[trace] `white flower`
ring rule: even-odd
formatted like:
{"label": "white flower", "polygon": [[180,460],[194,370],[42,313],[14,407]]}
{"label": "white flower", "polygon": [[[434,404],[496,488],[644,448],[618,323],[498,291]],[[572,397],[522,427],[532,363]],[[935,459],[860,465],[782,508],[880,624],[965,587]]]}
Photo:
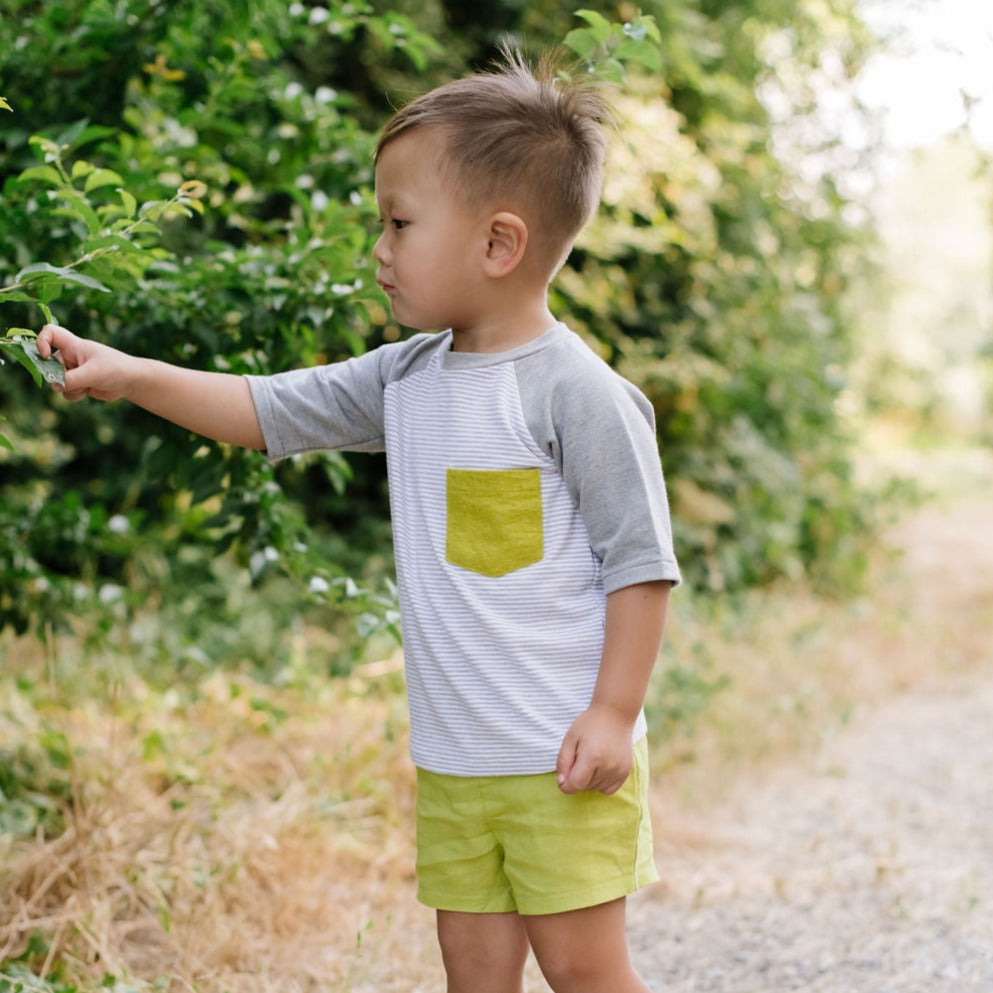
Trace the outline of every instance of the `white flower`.
{"label": "white flower", "polygon": [[108,605],[120,599],[123,595],[124,591],[122,587],[116,584],[110,583],[106,583],[99,588],[98,597],[102,604]]}

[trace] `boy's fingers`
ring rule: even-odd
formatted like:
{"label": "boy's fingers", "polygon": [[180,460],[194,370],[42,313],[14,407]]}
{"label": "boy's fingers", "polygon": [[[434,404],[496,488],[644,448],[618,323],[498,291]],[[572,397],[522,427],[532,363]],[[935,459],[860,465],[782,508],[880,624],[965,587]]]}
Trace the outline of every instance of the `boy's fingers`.
{"label": "boy's fingers", "polygon": [[561,763],[561,755],[557,783],[562,793],[571,794],[587,791],[596,791],[608,796],[617,792],[627,779],[628,773],[621,769],[617,769],[601,764],[575,752],[571,766],[563,773]]}
{"label": "boy's fingers", "polygon": [[51,351],[51,325],[45,325],[39,333],[36,339],[36,346],[42,358],[49,358]]}
{"label": "boy's fingers", "polygon": [[76,402],[86,398],[89,394],[89,384],[78,382],[82,377],[81,370],[74,369],[65,371],[65,383],[62,392],[65,399],[71,402]]}
{"label": "boy's fingers", "polygon": [[38,335],[36,340],[36,344],[40,355],[44,358],[50,357],[53,348],[59,348],[59,339],[64,340],[68,337],[71,337],[71,333],[66,329],[54,324],[46,324]]}
{"label": "boy's fingers", "polygon": [[580,755],[576,755],[575,760],[565,776],[560,775],[558,780],[559,788],[563,793],[572,794],[591,789],[596,775],[596,768],[590,768],[588,763]]}
{"label": "boy's fingers", "polygon": [[577,743],[568,734],[560,749],[556,763],[557,783],[561,789],[565,785],[575,767],[577,755]]}

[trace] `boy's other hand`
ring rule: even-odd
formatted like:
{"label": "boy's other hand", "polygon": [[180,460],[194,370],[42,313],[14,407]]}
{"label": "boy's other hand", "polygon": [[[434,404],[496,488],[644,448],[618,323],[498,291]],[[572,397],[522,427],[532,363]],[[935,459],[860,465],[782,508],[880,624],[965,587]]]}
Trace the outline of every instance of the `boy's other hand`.
{"label": "boy's other hand", "polygon": [[52,388],[64,395],[67,400],[74,402],[90,397],[106,401],[118,400],[125,395],[131,357],[111,347],[78,337],[64,327],[47,323],[38,335],[36,343],[41,358],[49,358],[53,353],[66,369],[64,387],[54,383]]}
{"label": "boy's other hand", "polygon": [[608,707],[592,705],[576,719],[567,733],[559,752],[556,770],[559,789],[568,795],[584,791],[597,791],[607,795],[615,793],[625,782],[633,766],[632,723]]}

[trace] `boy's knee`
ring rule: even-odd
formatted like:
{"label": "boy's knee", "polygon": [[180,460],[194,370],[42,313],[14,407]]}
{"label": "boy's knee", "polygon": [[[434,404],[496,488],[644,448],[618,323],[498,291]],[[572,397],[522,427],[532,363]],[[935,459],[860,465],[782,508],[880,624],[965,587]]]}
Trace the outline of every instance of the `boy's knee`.
{"label": "boy's knee", "polygon": [[564,953],[547,951],[537,959],[543,975],[550,986],[555,993],[569,993],[590,988],[589,984],[596,978],[595,963],[583,960],[583,956],[575,956]]}
{"label": "boy's knee", "polygon": [[441,913],[438,919],[438,936],[449,989],[455,993],[521,993],[521,979],[528,950],[527,937],[517,915],[470,915]]}
{"label": "boy's knee", "polygon": [[551,954],[538,958],[539,965],[546,980],[554,993],[616,993],[621,990],[642,989],[639,979],[626,962],[619,963],[603,961],[585,955]]}
{"label": "boy's knee", "polygon": [[632,968],[628,951],[624,923],[625,900],[621,899],[582,910],[544,917],[527,918],[529,937],[541,970],[554,993],[647,993],[647,989]]}

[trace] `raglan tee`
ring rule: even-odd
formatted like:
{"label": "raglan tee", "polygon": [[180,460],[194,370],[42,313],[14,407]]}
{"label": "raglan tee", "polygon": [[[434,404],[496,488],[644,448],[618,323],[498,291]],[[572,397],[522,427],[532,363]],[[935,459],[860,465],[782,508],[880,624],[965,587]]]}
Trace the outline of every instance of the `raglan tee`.
{"label": "raglan tee", "polygon": [[[247,377],[270,459],[316,450],[386,451],[411,725],[411,755],[416,765],[437,773],[480,776],[553,772],[564,733],[591,700],[602,651],[606,595],[625,586],[655,580],[679,581],[651,405],[636,388],[614,372],[574,333],[560,324],[525,345],[499,354],[452,352],[452,333],[420,334],[344,362],[267,377]],[[635,741],[645,733],[643,713],[633,729]]]}

